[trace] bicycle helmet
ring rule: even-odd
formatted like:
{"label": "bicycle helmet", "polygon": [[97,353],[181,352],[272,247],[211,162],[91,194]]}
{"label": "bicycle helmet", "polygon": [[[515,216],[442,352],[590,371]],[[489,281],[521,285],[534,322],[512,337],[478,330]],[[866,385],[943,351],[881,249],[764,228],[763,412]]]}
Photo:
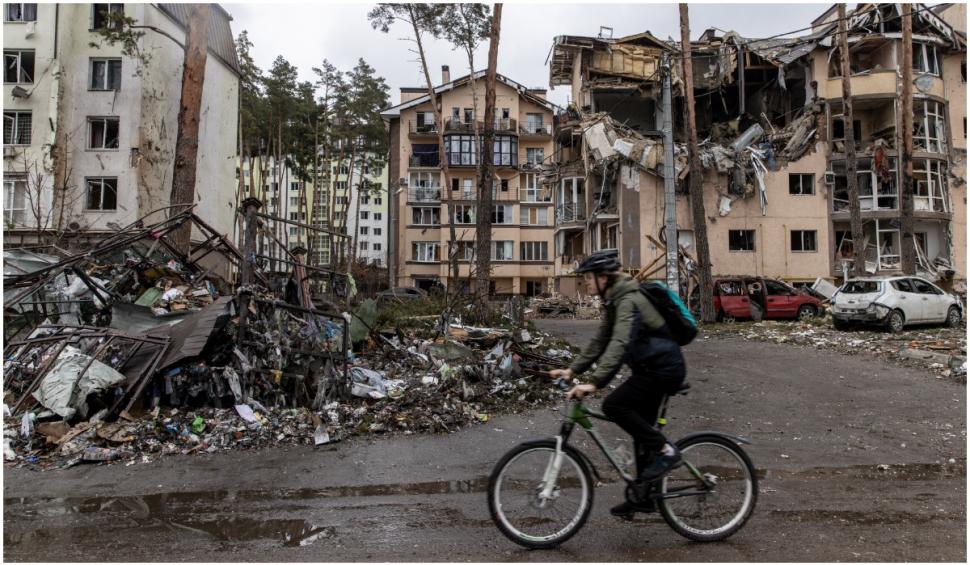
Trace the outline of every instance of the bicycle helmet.
{"label": "bicycle helmet", "polygon": [[618,249],[607,249],[594,252],[585,258],[573,272],[574,274],[591,273],[610,273],[618,271],[622,268],[618,256]]}

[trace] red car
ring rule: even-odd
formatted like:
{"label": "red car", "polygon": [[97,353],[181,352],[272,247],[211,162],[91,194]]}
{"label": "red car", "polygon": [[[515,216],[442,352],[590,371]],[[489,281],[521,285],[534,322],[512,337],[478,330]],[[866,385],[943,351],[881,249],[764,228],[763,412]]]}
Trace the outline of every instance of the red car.
{"label": "red car", "polygon": [[714,306],[719,319],[805,319],[822,314],[824,310],[820,300],[781,281],[756,277],[719,277],[714,279]]}

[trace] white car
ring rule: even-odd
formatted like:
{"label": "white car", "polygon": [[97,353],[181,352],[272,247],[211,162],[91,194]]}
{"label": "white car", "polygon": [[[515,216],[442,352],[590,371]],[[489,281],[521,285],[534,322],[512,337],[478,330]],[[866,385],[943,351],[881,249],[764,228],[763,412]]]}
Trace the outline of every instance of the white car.
{"label": "white car", "polygon": [[839,289],[832,300],[833,325],[837,329],[845,329],[853,323],[882,325],[891,332],[900,332],[906,325],[919,324],[944,323],[951,327],[957,327],[963,319],[963,305],[956,296],[949,294],[922,278],[909,276],[886,278],[863,278],[850,280]]}

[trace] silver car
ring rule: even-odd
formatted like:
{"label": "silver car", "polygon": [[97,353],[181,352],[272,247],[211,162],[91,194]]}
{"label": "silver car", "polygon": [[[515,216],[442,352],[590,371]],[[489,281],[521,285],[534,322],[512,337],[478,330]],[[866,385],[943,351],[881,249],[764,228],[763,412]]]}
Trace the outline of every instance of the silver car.
{"label": "silver car", "polygon": [[850,280],[841,287],[832,299],[833,324],[836,329],[844,329],[853,324],[867,324],[882,325],[890,332],[900,332],[906,325],[919,324],[944,323],[951,327],[959,326],[963,318],[963,306],[959,299],[920,277],[903,276],[887,278],[863,278]]}

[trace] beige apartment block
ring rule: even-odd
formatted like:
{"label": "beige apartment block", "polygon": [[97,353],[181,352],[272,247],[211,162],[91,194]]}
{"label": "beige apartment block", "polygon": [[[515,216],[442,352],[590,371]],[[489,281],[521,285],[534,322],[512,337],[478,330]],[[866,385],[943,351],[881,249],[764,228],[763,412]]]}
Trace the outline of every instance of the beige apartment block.
{"label": "beige apartment block", "polygon": [[[703,185],[711,263],[714,275],[761,275],[803,285],[820,278],[839,280],[857,248],[865,255],[867,273],[882,275],[900,274],[901,218],[899,156],[904,126],[913,130],[914,220],[920,273],[946,285],[966,286],[966,5],[942,4],[931,8],[914,3],[914,123],[902,125],[900,7],[895,4],[861,4],[850,13],[849,48],[860,196],[865,241],[851,245],[846,169],[847,150],[842,119],[842,81],[837,63],[835,5],[812,23],[812,34],[797,38],[758,40],[707,30],[692,44],[697,121],[704,170]],[[570,272],[582,257],[598,249],[618,248],[624,267],[633,272],[653,264],[654,278],[664,278],[663,260],[664,192],[660,65],[664,52],[675,57],[680,46],[645,33],[621,38],[561,36],[554,40],[550,69],[550,85],[571,87],[573,104],[557,122],[558,172],[553,178],[556,212],[556,290],[571,296],[582,290]],[[672,67],[678,241],[691,254],[696,253],[687,187],[686,130],[682,115],[683,94],[679,63]],[[753,141],[744,144],[744,132],[754,132]],[[764,187],[752,171],[761,168]]]}
{"label": "beige apartment block", "polygon": [[[451,81],[445,66],[442,83],[434,89],[442,114],[449,177],[446,181],[439,159],[438,128],[426,89],[403,88],[400,103],[382,113],[390,127],[391,151],[389,163],[390,215],[389,268],[394,286],[431,288],[439,284],[446,286],[457,284],[470,291],[476,284],[470,279],[477,224],[481,215],[476,205],[478,160],[474,121],[483,132],[485,83],[484,72],[475,73],[479,115],[475,115],[472,86],[468,76]],[[551,190],[539,183],[543,166],[552,160],[554,105],[544,99],[545,90],[529,89],[499,74],[496,89],[494,164],[492,226],[491,294],[501,295],[519,294],[534,295],[550,291],[554,275],[554,212]],[[450,281],[447,262],[449,246],[454,245],[460,258],[459,281]],[[457,241],[451,242],[449,221],[454,222]]]}

